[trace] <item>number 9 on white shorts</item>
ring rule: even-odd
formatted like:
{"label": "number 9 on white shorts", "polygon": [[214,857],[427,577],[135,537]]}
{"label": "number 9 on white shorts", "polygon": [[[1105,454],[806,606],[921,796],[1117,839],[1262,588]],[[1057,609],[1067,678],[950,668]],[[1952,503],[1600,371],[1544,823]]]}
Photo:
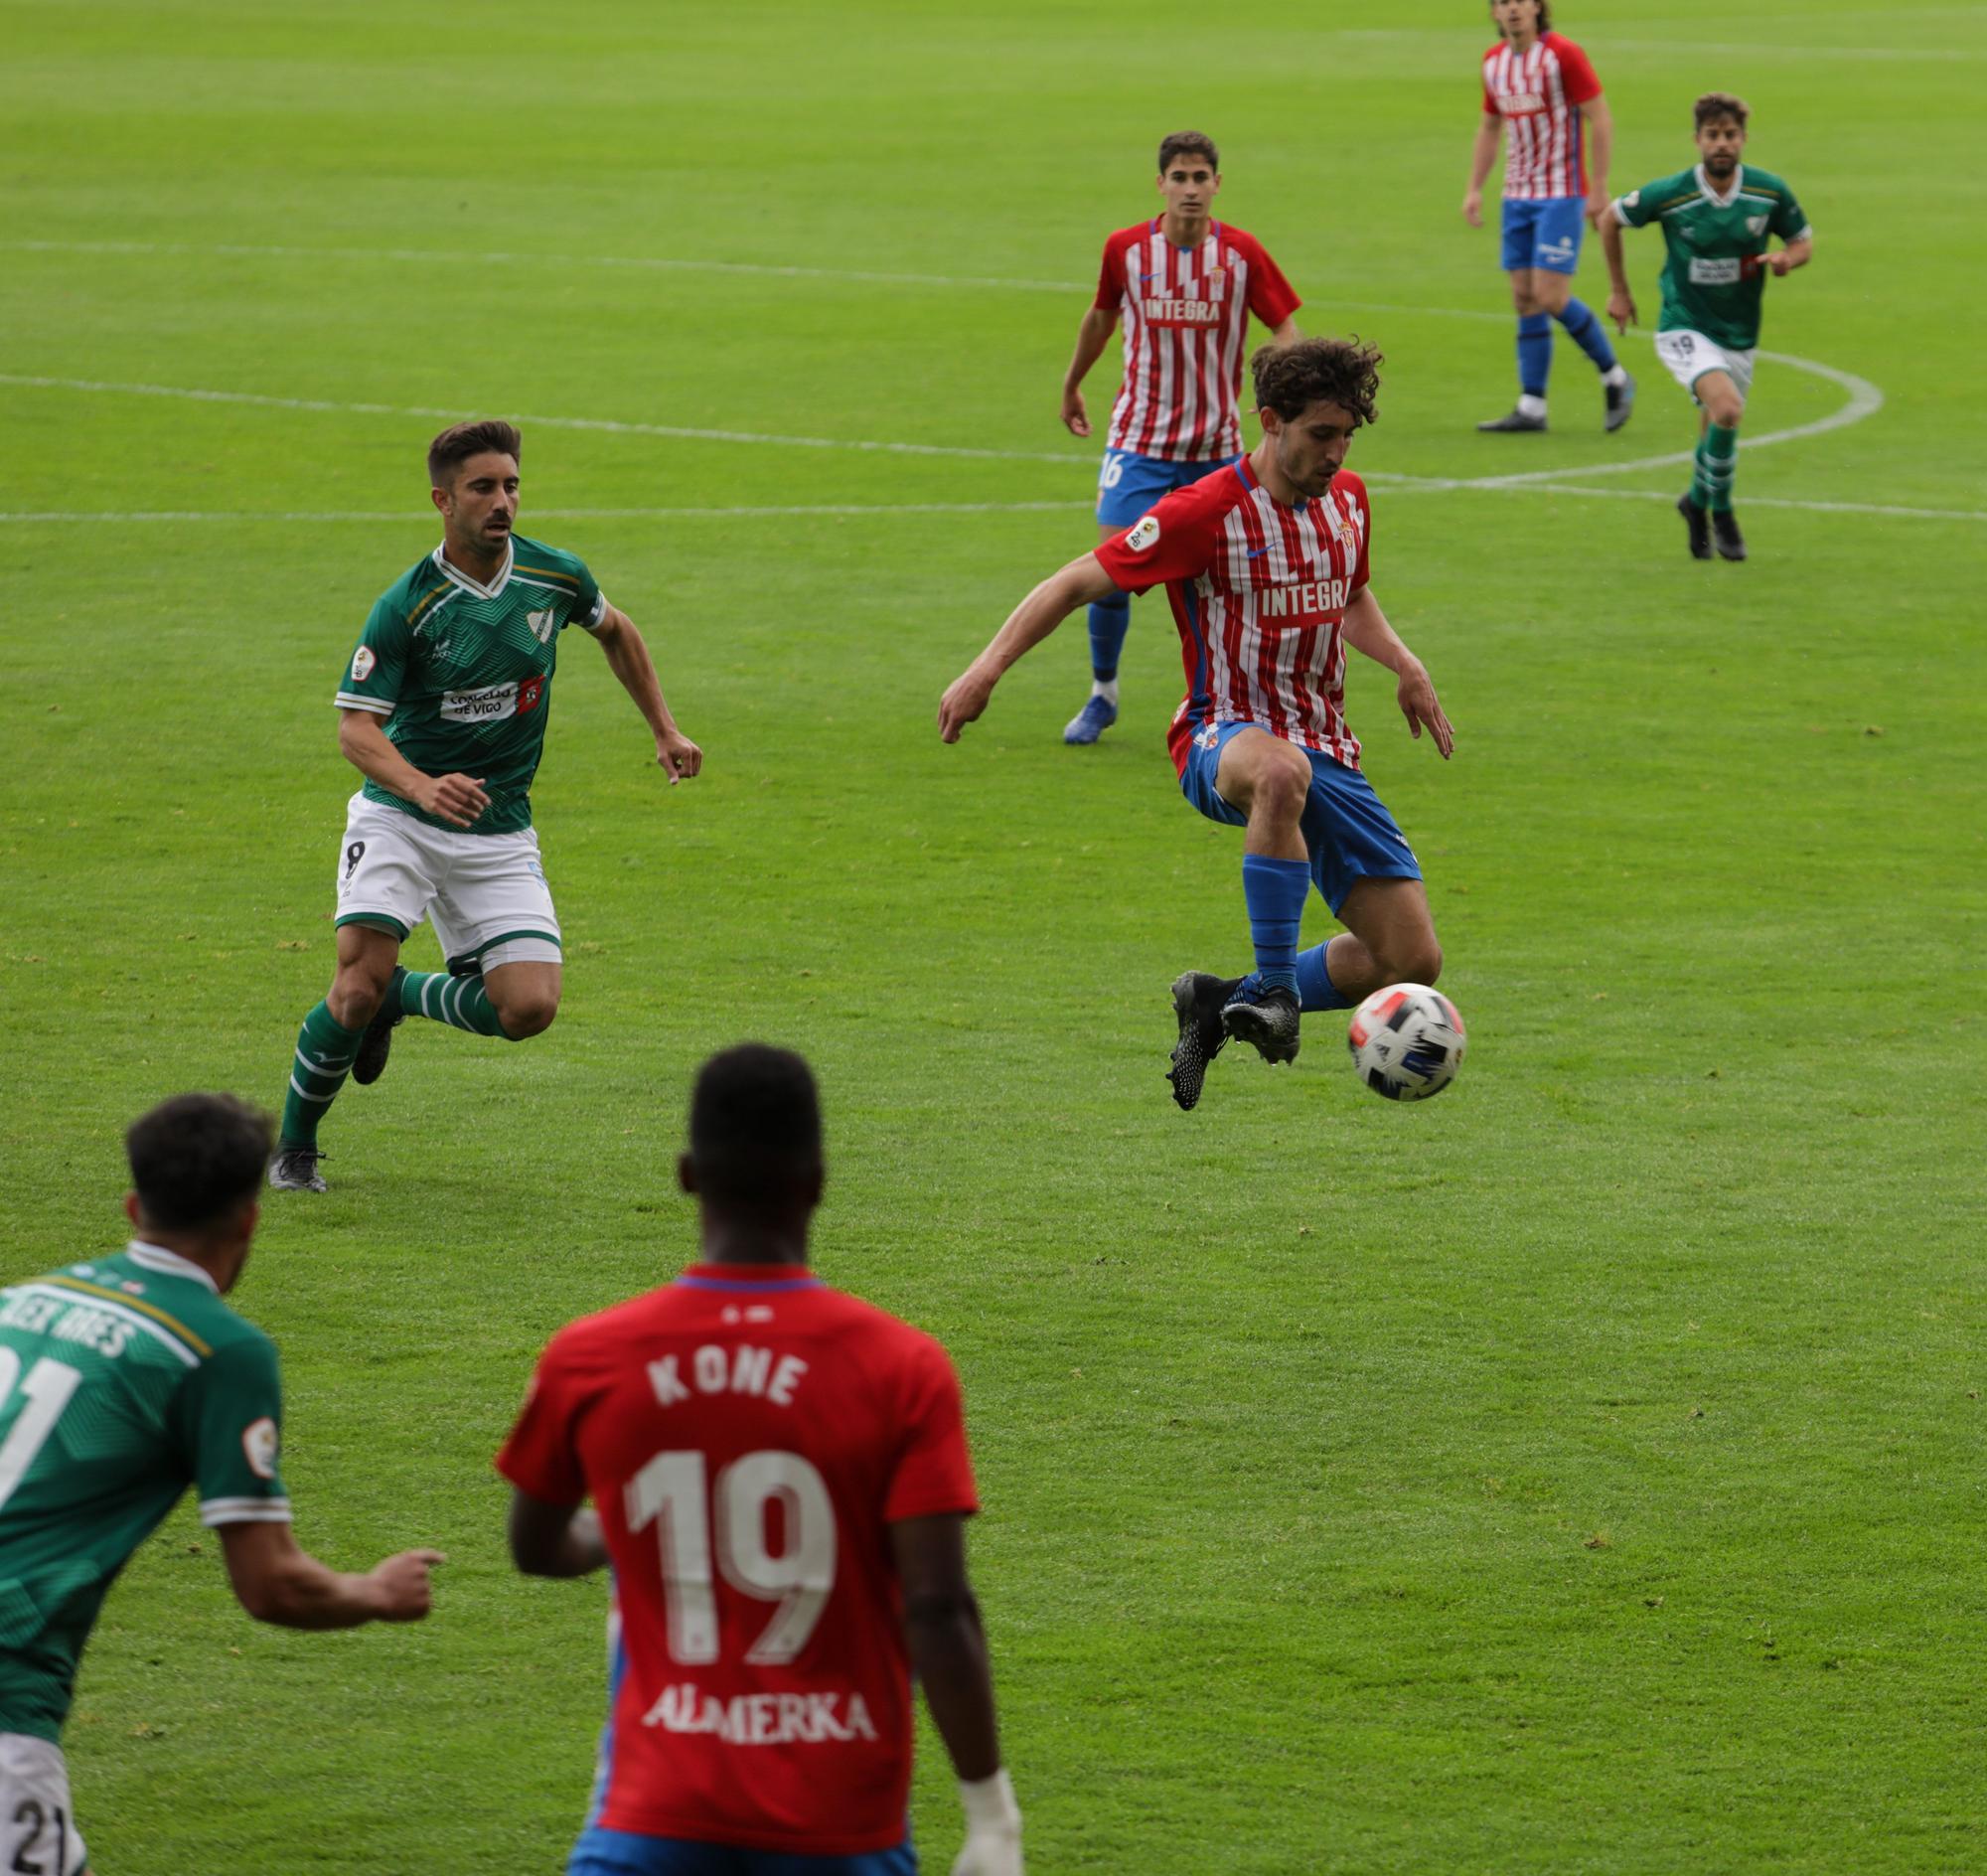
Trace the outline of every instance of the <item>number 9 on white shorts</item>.
{"label": "number 9 on white shorts", "polygon": [[1749,396],[1754,374],[1756,351],[1724,348],[1701,333],[1685,330],[1658,332],[1654,343],[1659,360],[1679,384],[1694,395],[1697,382],[1710,372],[1724,372],[1731,378],[1743,399]]}

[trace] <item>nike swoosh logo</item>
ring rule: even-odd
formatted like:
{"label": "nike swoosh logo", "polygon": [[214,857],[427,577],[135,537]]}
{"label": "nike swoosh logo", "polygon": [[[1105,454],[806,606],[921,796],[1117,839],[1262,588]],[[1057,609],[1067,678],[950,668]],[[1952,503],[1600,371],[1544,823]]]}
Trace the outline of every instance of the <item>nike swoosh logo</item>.
{"label": "nike swoosh logo", "polygon": [[1251,561],[1269,551],[1270,547],[1266,546],[1249,551],[1245,557]]}

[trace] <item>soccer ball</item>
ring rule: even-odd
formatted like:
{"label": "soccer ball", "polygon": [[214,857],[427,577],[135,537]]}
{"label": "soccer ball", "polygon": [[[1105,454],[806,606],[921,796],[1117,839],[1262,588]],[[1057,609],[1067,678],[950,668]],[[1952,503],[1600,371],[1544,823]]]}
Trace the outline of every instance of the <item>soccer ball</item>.
{"label": "soccer ball", "polygon": [[1372,994],[1355,1010],[1348,1028],[1348,1042],[1358,1074],[1368,1087],[1390,1100],[1419,1101],[1439,1093],[1452,1082],[1463,1058],[1466,1031],[1458,1012],[1449,999],[1428,986],[1406,983],[1389,986]]}

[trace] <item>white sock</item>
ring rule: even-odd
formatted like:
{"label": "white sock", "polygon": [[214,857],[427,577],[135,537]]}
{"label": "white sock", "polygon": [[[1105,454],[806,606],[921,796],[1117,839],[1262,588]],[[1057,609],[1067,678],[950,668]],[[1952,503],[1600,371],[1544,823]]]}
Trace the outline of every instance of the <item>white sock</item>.
{"label": "white sock", "polygon": [[1617,388],[1625,384],[1628,376],[1625,370],[1618,362],[1602,375],[1604,385],[1612,388]]}
{"label": "white sock", "polygon": [[1119,701],[1119,684],[1115,678],[1109,681],[1093,680],[1093,697],[1102,698],[1115,708]]}
{"label": "white sock", "polygon": [[1535,418],[1544,418],[1547,413],[1547,403],[1545,397],[1523,392],[1518,398],[1517,405],[1518,412],[1522,415]]}

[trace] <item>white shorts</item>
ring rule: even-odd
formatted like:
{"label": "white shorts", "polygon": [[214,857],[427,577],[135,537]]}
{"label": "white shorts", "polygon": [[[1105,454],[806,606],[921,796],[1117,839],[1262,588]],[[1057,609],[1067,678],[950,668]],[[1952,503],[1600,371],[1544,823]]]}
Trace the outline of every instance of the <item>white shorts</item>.
{"label": "white shorts", "polygon": [[42,1738],[16,1733],[0,1733],[0,1871],[35,1871],[44,1876],[75,1876],[86,1866],[86,1849],[73,1818],[67,1766],[59,1746]]}
{"label": "white shorts", "polygon": [[1743,400],[1750,395],[1756,351],[1725,348],[1694,330],[1659,331],[1654,342],[1659,360],[1682,387],[1694,395],[1697,382],[1708,373],[1721,370],[1731,377]]}
{"label": "white shorts", "polygon": [[560,930],[540,860],[535,830],[484,836],[434,828],[399,810],[368,799],[362,793],[352,797],[338,864],[336,924],[362,923],[393,930],[403,941],[424,918],[430,919],[450,970],[490,969],[511,962],[558,962],[561,957]]}

